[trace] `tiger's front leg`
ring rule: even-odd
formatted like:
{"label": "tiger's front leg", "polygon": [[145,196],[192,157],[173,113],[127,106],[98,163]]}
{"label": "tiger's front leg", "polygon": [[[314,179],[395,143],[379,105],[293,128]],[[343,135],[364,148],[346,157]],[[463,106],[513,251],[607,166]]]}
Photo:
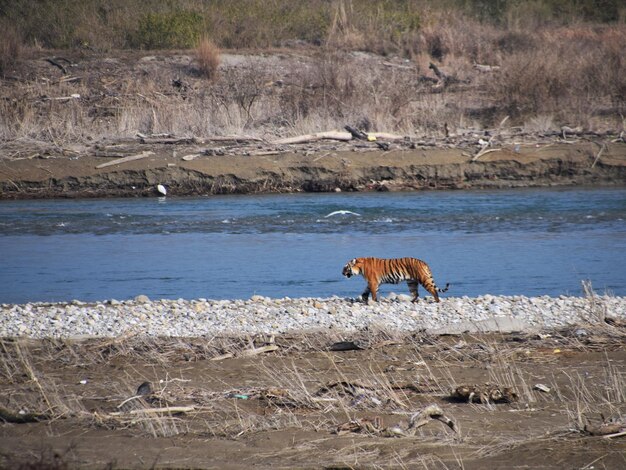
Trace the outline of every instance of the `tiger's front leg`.
{"label": "tiger's front leg", "polygon": [[364,290],[364,291],[361,296],[362,297],[362,301],[367,304],[369,299],[369,296],[371,292],[369,286]]}
{"label": "tiger's front leg", "polygon": [[371,292],[373,302],[377,302],[378,301],[377,297],[378,283],[375,281],[368,280],[368,286],[367,290]]}
{"label": "tiger's front leg", "polygon": [[368,280],[368,284],[365,290],[362,295],[362,300],[363,298],[364,303],[368,303],[369,294],[371,293],[372,297],[372,300],[376,302],[377,300],[377,296],[378,284],[374,282]]}
{"label": "tiger's front leg", "polygon": [[410,280],[407,283],[409,290],[413,297],[411,301],[414,303],[418,301],[419,300],[418,287],[418,282]]}

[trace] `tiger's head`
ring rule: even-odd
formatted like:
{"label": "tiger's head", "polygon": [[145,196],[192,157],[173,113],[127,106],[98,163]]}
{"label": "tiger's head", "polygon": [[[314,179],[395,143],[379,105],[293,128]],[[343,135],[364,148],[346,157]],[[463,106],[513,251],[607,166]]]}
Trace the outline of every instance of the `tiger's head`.
{"label": "tiger's head", "polygon": [[352,277],[353,275],[357,275],[361,274],[361,268],[358,257],[350,261],[343,267],[342,274],[348,278]]}

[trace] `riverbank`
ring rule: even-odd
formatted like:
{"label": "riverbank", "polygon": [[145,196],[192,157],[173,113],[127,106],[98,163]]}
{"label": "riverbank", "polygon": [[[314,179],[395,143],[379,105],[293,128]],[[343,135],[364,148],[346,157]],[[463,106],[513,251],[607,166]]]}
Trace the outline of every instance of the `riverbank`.
{"label": "riverbank", "polygon": [[0,168],[0,199],[159,196],[158,185],[162,185],[170,196],[285,192],[360,191],[534,187],[580,185],[626,185],[626,144],[622,142],[605,143],[606,139],[593,142],[581,138],[568,144],[553,138],[523,140],[511,137],[485,150],[465,139],[435,142],[387,141],[388,150],[381,150],[376,142],[318,143],[314,145],[273,145],[256,142],[244,144],[234,142],[226,147],[213,141],[171,144],[157,143],[139,139],[124,143],[98,144],[77,154],[32,148],[32,156],[25,158],[2,158]]}
{"label": "riverbank", "polygon": [[[626,144],[618,107],[586,99],[587,114],[578,115],[581,101],[569,115],[559,102],[558,113],[524,115],[517,104],[495,99],[491,87],[499,81],[498,71],[484,72],[469,64],[450,63],[443,68],[462,77],[441,89],[425,76],[433,73],[430,60],[405,61],[401,57],[338,51],[332,60],[313,47],[250,53],[224,53],[215,83],[198,74],[192,52],[160,51],[157,55],[143,51],[113,51],[109,54],[81,51],[30,50],[9,77],[0,78],[0,97],[6,105],[0,133],[0,199],[157,196],[161,184],[171,196],[290,192],[496,188],[580,185],[626,185]],[[68,67],[58,68],[59,53]]]}
{"label": "riverbank", "polygon": [[126,301],[50,303],[37,302],[18,305],[3,304],[1,308],[0,337],[64,338],[81,337],[120,337],[128,334],[161,337],[235,336],[265,334],[287,334],[317,331],[346,332],[380,329],[401,334],[418,331],[423,331],[434,334],[459,334],[464,332],[517,331],[537,331],[604,322],[605,318],[626,319],[626,297],[595,296],[587,297],[559,297],[491,296],[447,298],[436,304],[428,297],[413,305],[407,295],[392,294],[377,303],[365,304],[337,297],[325,298],[273,299],[256,295],[248,300],[162,300],[150,301],[145,295]]}
{"label": "riverbank", "polygon": [[[619,468],[623,462],[624,398],[624,317],[626,297],[485,297],[444,299],[439,305],[423,300],[415,306],[400,296],[369,307],[342,299],[252,299],[243,301],[149,301],[144,298],[122,302],[1,305],[0,316],[0,466],[10,468],[32,465],[79,468],[249,468],[252,460],[257,468],[369,468],[388,467],[391,456],[400,468],[505,468],[513,461],[528,468],[578,468],[600,460],[606,468]],[[299,331],[280,334],[295,326]]]}

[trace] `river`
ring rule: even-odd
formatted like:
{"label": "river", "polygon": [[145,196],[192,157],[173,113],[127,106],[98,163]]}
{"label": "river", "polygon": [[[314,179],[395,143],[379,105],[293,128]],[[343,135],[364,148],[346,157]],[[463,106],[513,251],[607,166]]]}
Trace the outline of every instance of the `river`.
{"label": "river", "polygon": [[[166,198],[0,201],[0,303],[44,301],[127,299],[143,293],[152,299],[167,298],[245,299],[255,294],[272,297],[301,297],[358,296],[365,286],[362,278],[343,279],[341,268],[351,258],[361,256],[392,257],[413,256],[429,262],[438,285],[452,284],[445,296],[514,295],[582,295],[581,281],[590,279],[596,292],[626,296],[626,188],[590,189],[541,189],[445,191],[398,193],[355,193],[219,196],[186,198]],[[409,292],[405,285],[382,287],[381,294]]]}

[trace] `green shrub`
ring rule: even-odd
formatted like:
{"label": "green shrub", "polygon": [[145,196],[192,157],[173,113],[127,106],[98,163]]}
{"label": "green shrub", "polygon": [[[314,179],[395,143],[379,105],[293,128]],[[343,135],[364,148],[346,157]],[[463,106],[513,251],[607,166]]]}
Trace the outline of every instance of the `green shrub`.
{"label": "green shrub", "polygon": [[179,10],[165,13],[147,13],[140,19],[138,30],[130,42],[133,46],[148,49],[185,48],[190,48],[197,44],[202,32],[204,23],[203,18],[199,13],[190,11]]}

